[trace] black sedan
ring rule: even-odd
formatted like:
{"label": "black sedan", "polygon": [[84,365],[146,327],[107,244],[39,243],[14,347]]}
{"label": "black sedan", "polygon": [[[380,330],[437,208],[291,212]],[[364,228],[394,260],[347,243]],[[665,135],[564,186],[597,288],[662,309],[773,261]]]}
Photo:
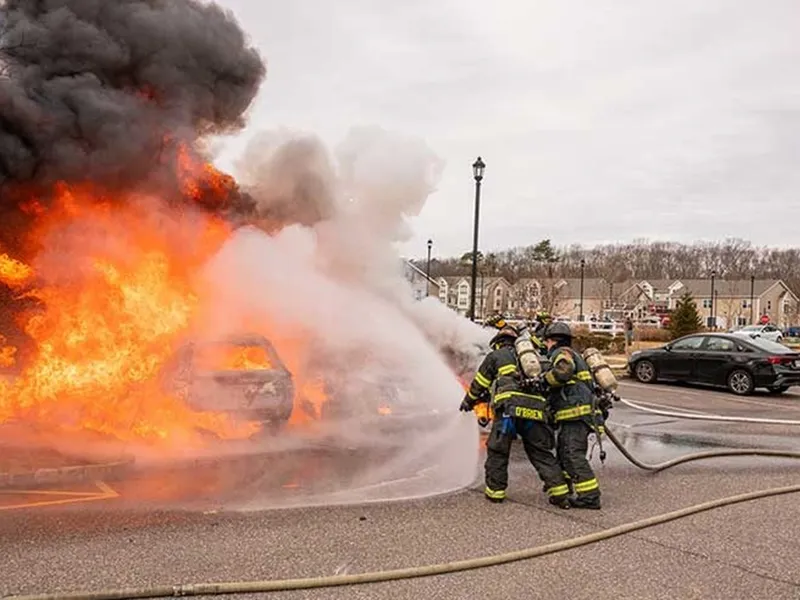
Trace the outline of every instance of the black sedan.
{"label": "black sedan", "polygon": [[634,352],[628,362],[631,373],[635,379],[643,383],[655,383],[658,379],[725,387],[736,395],[748,395],[758,388],[766,388],[770,393],[779,394],[800,383],[800,354],[779,343],[757,338],[751,339],[725,334],[703,333],[682,337],[662,347]]}

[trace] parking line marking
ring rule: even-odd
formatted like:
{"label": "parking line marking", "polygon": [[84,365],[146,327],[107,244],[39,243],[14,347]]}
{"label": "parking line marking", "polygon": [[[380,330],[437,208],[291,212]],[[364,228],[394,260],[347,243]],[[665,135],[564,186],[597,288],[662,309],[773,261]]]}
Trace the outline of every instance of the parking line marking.
{"label": "parking line marking", "polygon": [[0,490],[0,495],[22,495],[26,494],[30,495],[53,496],[60,496],[81,497],[79,496],[92,497],[97,496],[99,492],[73,492],[69,491],[47,490],[25,489],[12,489],[10,490]]}
{"label": "parking line marking", "polygon": [[[669,392],[686,396],[701,397],[728,402],[749,404],[769,408],[775,408],[796,411],[800,410],[800,407],[787,404],[774,403],[767,401],[753,400],[728,396],[723,392],[711,389],[707,390],[687,390],[665,387],[660,387],[657,391]],[[647,389],[653,390],[652,384],[643,384],[636,382],[624,382],[624,385],[633,387],[639,389]]]}
{"label": "parking line marking", "polygon": [[101,481],[94,482],[100,492],[91,493],[83,492],[77,492],[73,493],[64,491],[48,490],[2,490],[6,494],[21,494],[49,496],[71,495],[71,498],[64,498],[56,500],[46,500],[9,505],[4,506],[0,505],[0,511],[16,510],[20,509],[42,507],[103,500],[119,498],[120,494],[118,493],[105,483]]}

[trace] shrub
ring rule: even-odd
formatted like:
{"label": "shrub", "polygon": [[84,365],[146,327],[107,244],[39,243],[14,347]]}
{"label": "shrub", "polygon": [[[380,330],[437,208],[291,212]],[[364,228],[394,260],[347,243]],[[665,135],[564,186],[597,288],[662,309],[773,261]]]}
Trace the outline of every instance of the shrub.
{"label": "shrub", "polygon": [[573,333],[573,346],[577,351],[582,352],[588,348],[593,347],[604,353],[608,353],[611,348],[614,338],[611,334],[605,333],[596,333],[585,331],[577,331]]}
{"label": "shrub", "polygon": [[687,291],[678,302],[676,308],[671,316],[669,329],[674,339],[703,330],[702,320],[698,312],[696,303],[693,297]]}
{"label": "shrub", "polygon": [[635,339],[648,342],[668,342],[673,339],[672,332],[668,329],[664,329],[653,327],[646,327],[637,329]]}

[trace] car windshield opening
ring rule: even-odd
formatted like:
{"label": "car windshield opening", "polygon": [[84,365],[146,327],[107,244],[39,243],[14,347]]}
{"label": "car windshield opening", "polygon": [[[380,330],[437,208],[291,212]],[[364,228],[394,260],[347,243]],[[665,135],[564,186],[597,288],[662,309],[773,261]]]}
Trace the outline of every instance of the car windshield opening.
{"label": "car windshield opening", "polygon": [[196,354],[196,366],[203,370],[218,371],[235,371],[264,370],[274,368],[266,348],[256,345],[244,345],[232,343],[216,343],[204,345],[198,348]]}

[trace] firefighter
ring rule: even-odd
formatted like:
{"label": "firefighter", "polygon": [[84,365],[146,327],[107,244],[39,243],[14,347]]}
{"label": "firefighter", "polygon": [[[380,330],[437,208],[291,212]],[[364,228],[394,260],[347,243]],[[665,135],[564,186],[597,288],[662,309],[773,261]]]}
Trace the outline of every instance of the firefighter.
{"label": "firefighter", "polygon": [[572,336],[569,326],[562,322],[554,322],[547,327],[543,336],[549,351],[550,367],[541,377],[548,389],[548,407],[557,431],[557,452],[559,461],[566,474],[575,497],[570,497],[571,506],[578,508],[600,509],[600,490],[598,481],[587,459],[589,435],[594,431],[598,436],[602,431],[602,414],[595,407],[592,374],[581,355],[571,348]]}
{"label": "firefighter", "polygon": [[532,335],[536,336],[537,338],[542,339],[544,335],[544,332],[548,326],[552,323],[552,317],[548,311],[542,310],[537,312],[534,318],[534,323],[532,329]]}
{"label": "firefighter", "polygon": [[[546,399],[541,393],[523,391],[523,377],[519,370],[514,344],[518,332],[510,325],[500,330],[490,342],[492,350],[484,359],[473,379],[460,407],[460,411],[469,412],[481,401],[491,402],[494,415],[487,443],[487,455],[485,463],[485,497],[493,502],[501,502],[505,499],[508,482],[508,469],[512,442],[519,434],[527,456],[543,482],[551,504],[564,508],[569,508],[569,489],[554,452],[555,446],[554,433],[545,420]],[[493,398],[490,391],[494,383],[495,387]]]}
{"label": "firefighter", "polygon": [[545,358],[548,354],[548,350],[542,339],[544,331],[548,325],[552,322],[552,318],[547,311],[538,311],[535,316],[534,321],[529,327],[532,341],[537,348],[540,354]]}

